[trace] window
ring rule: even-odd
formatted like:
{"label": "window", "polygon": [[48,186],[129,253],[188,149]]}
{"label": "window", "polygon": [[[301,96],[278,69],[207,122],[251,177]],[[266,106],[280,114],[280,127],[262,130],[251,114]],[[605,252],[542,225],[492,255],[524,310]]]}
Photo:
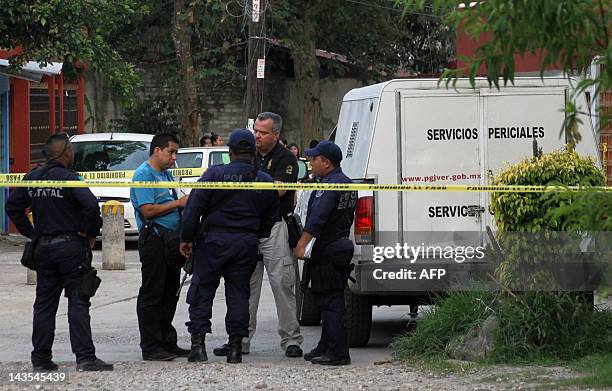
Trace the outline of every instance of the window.
{"label": "window", "polygon": [[74,171],[101,171],[124,170],[134,170],[149,157],[150,142],[134,141],[90,141],[86,142],[73,142],[72,145],[74,152]]}
{"label": "window", "polygon": [[227,164],[230,162],[229,153],[230,152],[224,151],[212,151],[210,154],[209,163],[209,167],[214,166],[212,165]]}
{"label": "window", "polygon": [[203,156],[203,152],[190,152],[186,153],[178,153],[176,163],[179,168],[201,168],[202,164]]}

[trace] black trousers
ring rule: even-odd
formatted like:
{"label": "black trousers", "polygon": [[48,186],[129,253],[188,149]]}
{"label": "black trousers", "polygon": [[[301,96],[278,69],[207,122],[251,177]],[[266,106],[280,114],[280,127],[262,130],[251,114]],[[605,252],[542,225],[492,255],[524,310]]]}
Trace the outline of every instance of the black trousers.
{"label": "black trousers", "polygon": [[141,265],[142,284],[137,299],[137,313],[141,340],[140,346],[143,353],[150,353],[161,348],[169,348],[177,345],[177,333],[172,324],[176,309],[178,299],[176,295],[180,282],[180,268],[174,268],[168,267],[164,256],[164,241],[155,234],[151,234],[145,239],[141,237],[138,243],[138,247]]}
{"label": "black trousers", "polygon": [[35,261],[37,265],[37,276],[36,297],[33,309],[33,322],[32,343],[34,348],[31,354],[31,360],[34,366],[49,362],[52,358],[52,347],[54,339],[56,315],[62,290],[65,290],[65,295],[68,299],[68,316],[70,340],[73,353],[75,354],[77,363],[95,359],[95,350],[92,338],[89,313],[90,301],[88,297],[77,296],[76,292],[81,280],[80,265],[87,261],[87,243],[83,240],[76,239],[54,244],[46,244],[43,240],[35,249]]}
{"label": "black trousers", "polygon": [[227,309],[225,321],[228,336],[235,336],[248,337],[250,285],[250,279],[257,261],[257,253],[259,242],[256,235],[251,233],[209,233],[205,239],[200,239],[195,249],[194,258],[194,273],[187,297],[190,321],[186,323],[191,334],[200,332],[211,333],[211,322],[213,301],[221,278],[224,278],[225,294]]}
{"label": "black trousers", "polygon": [[349,357],[348,335],[346,330],[345,321],[345,307],[344,290],[334,290],[321,293],[313,293],[315,299],[320,309],[322,322],[322,328],[320,341],[315,349],[337,358],[344,358]]}

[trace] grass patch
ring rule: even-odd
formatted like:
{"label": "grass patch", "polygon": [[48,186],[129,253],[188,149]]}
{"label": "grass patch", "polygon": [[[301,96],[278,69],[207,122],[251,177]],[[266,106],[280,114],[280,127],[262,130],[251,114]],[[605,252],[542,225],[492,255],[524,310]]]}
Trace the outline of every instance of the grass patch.
{"label": "grass patch", "polygon": [[499,325],[496,334],[495,346],[490,359],[496,362],[529,362],[551,360],[569,361],[596,353],[606,353],[612,351],[612,312],[591,307],[588,297],[574,293],[529,292],[524,294],[505,298],[497,301],[496,309]]}
{"label": "grass patch", "polygon": [[575,370],[588,372],[587,376],[582,376],[577,378],[560,381],[555,383],[555,386],[580,386],[598,389],[608,387],[612,387],[612,353],[603,354],[588,356],[574,362],[570,363],[570,367]]}
{"label": "grass patch", "polygon": [[492,313],[490,307],[493,301],[493,295],[487,293],[457,292],[438,300],[430,313],[426,314],[418,321],[416,330],[400,337],[392,342],[391,347],[394,351],[394,356],[399,359],[408,359],[415,356],[434,356],[444,354],[445,347],[454,337],[464,334],[473,326],[478,324]]}
{"label": "grass patch", "polygon": [[[419,320],[415,331],[397,338],[391,345],[395,358],[407,360],[435,357],[438,362],[440,357],[447,358],[445,350],[450,341],[456,337],[464,335],[473,327],[480,324],[491,315],[495,315],[498,321],[493,347],[486,360],[489,364],[502,363],[551,365],[568,362],[593,354],[607,354],[612,351],[612,312],[592,307],[585,296],[573,293],[530,292],[518,295],[466,292],[456,292],[438,300],[435,306]],[[602,376],[609,372],[603,371]]]}

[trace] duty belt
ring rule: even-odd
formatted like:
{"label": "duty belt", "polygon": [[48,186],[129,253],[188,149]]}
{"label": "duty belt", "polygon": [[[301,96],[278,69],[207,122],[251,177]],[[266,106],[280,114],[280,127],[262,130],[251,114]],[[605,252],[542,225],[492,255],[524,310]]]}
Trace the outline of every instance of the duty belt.
{"label": "duty belt", "polygon": [[44,245],[51,245],[71,241],[82,240],[86,239],[75,233],[64,233],[66,234],[48,235],[41,235],[39,239],[39,244]]}
{"label": "duty belt", "polygon": [[213,233],[211,232],[218,233],[249,233],[256,234],[257,232],[253,230],[248,229],[239,227],[215,226],[214,226],[208,225],[204,230],[203,232],[208,233]]}

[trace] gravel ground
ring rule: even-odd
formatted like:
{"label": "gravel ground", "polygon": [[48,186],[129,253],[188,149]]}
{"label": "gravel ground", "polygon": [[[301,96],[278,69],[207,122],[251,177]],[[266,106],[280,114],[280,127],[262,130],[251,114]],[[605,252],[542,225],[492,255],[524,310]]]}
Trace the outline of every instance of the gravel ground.
{"label": "gravel ground", "polygon": [[[226,390],[256,390],[260,389],[279,390],[445,390],[453,391],[468,390],[497,390],[538,389],[551,381],[571,377],[572,373],[563,368],[545,367],[492,367],[472,369],[452,374],[446,374],[393,362],[369,365],[356,365],[341,367],[323,367],[307,363],[301,360],[287,360],[282,363],[248,362],[248,357],[246,362],[237,366],[218,362],[198,364],[184,362],[162,363],[147,363],[141,362],[117,363],[114,372],[98,373],[85,373],[75,372],[71,364],[62,365],[62,369],[68,371],[69,383],[54,386],[44,385],[28,385],[26,389],[47,390],[53,389],[62,390],[196,390],[203,389]],[[22,363],[1,363],[0,368],[4,374],[8,370],[26,369],[30,367]],[[23,390],[23,386],[8,386],[5,381],[0,390],[16,389]]]}

